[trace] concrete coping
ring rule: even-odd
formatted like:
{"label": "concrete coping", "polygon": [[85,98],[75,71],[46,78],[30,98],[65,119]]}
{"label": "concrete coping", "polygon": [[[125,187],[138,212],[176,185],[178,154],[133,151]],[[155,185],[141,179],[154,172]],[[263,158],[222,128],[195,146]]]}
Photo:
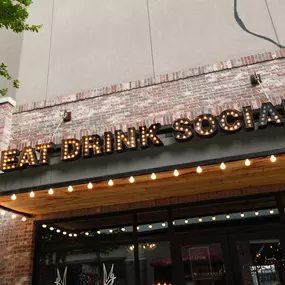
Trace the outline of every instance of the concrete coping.
{"label": "concrete coping", "polygon": [[1,97],[0,100],[0,105],[8,103],[12,105],[14,108],[16,105],[16,101],[10,97]]}

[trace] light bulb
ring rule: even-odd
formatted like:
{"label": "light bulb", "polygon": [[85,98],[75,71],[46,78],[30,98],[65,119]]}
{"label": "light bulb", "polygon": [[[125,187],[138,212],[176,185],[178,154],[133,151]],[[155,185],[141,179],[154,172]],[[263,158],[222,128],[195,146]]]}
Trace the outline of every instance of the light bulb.
{"label": "light bulb", "polygon": [[220,165],[220,169],[223,170],[227,169],[226,168],[226,166],[224,162],[223,161]]}
{"label": "light bulb", "polygon": [[150,223],[148,227],[151,228],[152,228],[152,225]]}
{"label": "light bulb", "polygon": [[204,220],[201,218],[199,218],[199,222],[202,222]]}
{"label": "light bulb", "polygon": [[5,215],[5,211],[1,211],[1,215],[4,216]]}
{"label": "light bulb", "polygon": [[85,235],[88,236],[89,236],[89,232],[85,232]]}
{"label": "light bulb", "polygon": [[189,220],[188,222],[188,219],[185,219],[185,224],[188,224]]}
{"label": "light bulb", "polygon": [[123,228],[120,230],[124,232],[125,230],[125,228]]}
{"label": "light bulb", "polygon": [[176,168],[173,173],[173,175],[177,177],[178,175],[179,177],[179,172]]}
{"label": "light bulb", "polygon": [[54,193],[54,191],[51,187],[48,192],[49,195],[53,195]]}
{"label": "light bulb", "polygon": [[243,217],[245,216],[244,213],[241,213],[240,216]]}
{"label": "light bulb", "polygon": [[70,232],[69,237],[72,237],[72,233],[71,234]]}
{"label": "light bulb", "polygon": [[212,220],[214,220],[215,222],[216,218],[215,215],[214,217],[213,215]]}
{"label": "light bulb", "polygon": [[166,223],[162,223],[162,227],[165,227],[166,225]]}
{"label": "light bulb", "polygon": [[47,228],[47,226],[48,225],[44,224],[43,223],[42,228]]}
{"label": "light bulb", "polygon": [[154,173],[151,174],[151,179],[154,180],[156,179],[156,174]]}
{"label": "light bulb", "polygon": [[274,210],[272,208],[270,211],[270,214],[274,214]]}
{"label": "light bulb", "polygon": [[72,192],[73,191],[73,187],[70,185],[68,188],[68,192]]}
{"label": "light bulb", "polygon": [[17,198],[15,194],[14,193],[11,197],[12,200],[16,200]]}
{"label": "light bulb", "polygon": [[197,173],[202,173],[202,169],[199,165],[196,170]]}
{"label": "light bulb", "polygon": [[270,156],[270,161],[274,163],[275,161],[276,163],[277,158],[273,155]]}
{"label": "light bulb", "polygon": [[26,217],[22,217],[22,221],[24,222],[28,219]]}
{"label": "light bulb", "polygon": [[16,218],[16,214],[12,214],[12,219],[15,219]]}
{"label": "light bulb", "polygon": [[77,236],[76,232],[75,234],[73,234],[74,237],[78,237]]}
{"label": "light bulb", "polygon": [[250,166],[251,164],[250,160],[248,159],[246,159],[245,162],[245,166]]}
{"label": "light bulb", "polygon": [[114,231],[111,229],[108,231],[111,233]]}
{"label": "light bulb", "polygon": [[134,177],[132,175],[129,179],[130,184],[131,183],[134,183],[135,181]]}
{"label": "light bulb", "polygon": [[139,228],[141,227],[137,226],[137,230],[141,229]]}
{"label": "light bulb", "polygon": [[114,184],[113,180],[111,178],[108,182],[109,187],[110,186],[113,186]]}
{"label": "light bulb", "polygon": [[100,232],[98,229],[97,234],[101,234],[101,230]]}
{"label": "light bulb", "polygon": [[93,187],[93,185],[90,181],[87,186],[88,189],[92,189]]}
{"label": "light bulb", "polygon": [[65,231],[64,230],[63,235],[67,235],[67,232]]}
{"label": "light bulb", "polygon": [[59,233],[62,231],[59,229],[57,229],[56,232]]}
{"label": "light bulb", "polygon": [[259,214],[259,212],[257,211],[255,211],[255,215],[258,216]]}
{"label": "light bulb", "polygon": [[32,190],[29,195],[31,198],[35,197],[35,194]]}
{"label": "light bulb", "polygon": [[48,228],[52,231],[55,229],[52,227]]}
{"label": "light bulb", "polygon": [[226,218],[229,219],[230,219],[230,215],[226,215]]}

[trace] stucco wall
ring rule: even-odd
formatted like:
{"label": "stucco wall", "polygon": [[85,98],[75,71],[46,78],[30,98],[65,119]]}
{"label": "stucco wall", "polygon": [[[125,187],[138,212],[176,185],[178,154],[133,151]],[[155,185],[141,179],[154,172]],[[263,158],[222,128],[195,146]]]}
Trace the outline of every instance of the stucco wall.
{"label": "stucco wall", "polygon": [[[18,103],[28,103],[44,99],[51,99],[59,96],[71,94],[85,90],[123,82],[127,82],[160,74],[230,59],[275,49],[280,45],[285,45],[285,28],[284,24],[285,10],[285,3],[281,0],[217,0],[213,1],[199,0],[139,0],[135,1],[129,0],[116,1],[112,0],[101,1],[97,0],[35,0],[30,11],[30,22],[36,24],[40,23],[44,25],[39,34],[25,33],[23,39],[19,72],[21,87],[17,92],[16,97]],[[12,47],[14,42],[5,41],[5,46]]]}

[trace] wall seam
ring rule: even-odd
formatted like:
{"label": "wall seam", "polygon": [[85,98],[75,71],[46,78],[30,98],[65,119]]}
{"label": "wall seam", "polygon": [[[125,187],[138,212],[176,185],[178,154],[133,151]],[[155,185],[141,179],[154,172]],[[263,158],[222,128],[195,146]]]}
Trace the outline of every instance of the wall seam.
{"label": "wall seam", "polygon": [[46,89],[45,100],[47,100],[48,90],[49,79],[50,71],[51,52],[52,44],[53,27],[54,17],[54,12],[55,0],[53,0],[52,7],[52,14],[50,33],[50,42],[48,54],[48,67],[47,72]]}
{"label": "wall seam", "polygon": [[148,21],[149,35],[150,42],[151,56],[152,65],[153,77],[155,77],[156,76],[155,71],[154,55],[153,48],[152,34],[151,25],[150,17],[149,6],[149,0],[146,0],[147,10]]}

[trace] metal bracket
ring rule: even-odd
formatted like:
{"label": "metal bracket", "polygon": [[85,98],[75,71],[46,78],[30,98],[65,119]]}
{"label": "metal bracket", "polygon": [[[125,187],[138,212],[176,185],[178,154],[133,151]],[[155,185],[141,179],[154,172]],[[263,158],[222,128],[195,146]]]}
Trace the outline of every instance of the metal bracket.
{"label": "metal bracket", "polygon": [[63,116],[63,120],[64,122],[68,122],[71,121],[71,111],[66,111],[65,109]]}
{"label": "metal bracket", "polygon": [[256,72],[252,75],[250,75],[250,81],[252,86],[255,86],[261,83],[262,82],[260,74],[257,74]]}

